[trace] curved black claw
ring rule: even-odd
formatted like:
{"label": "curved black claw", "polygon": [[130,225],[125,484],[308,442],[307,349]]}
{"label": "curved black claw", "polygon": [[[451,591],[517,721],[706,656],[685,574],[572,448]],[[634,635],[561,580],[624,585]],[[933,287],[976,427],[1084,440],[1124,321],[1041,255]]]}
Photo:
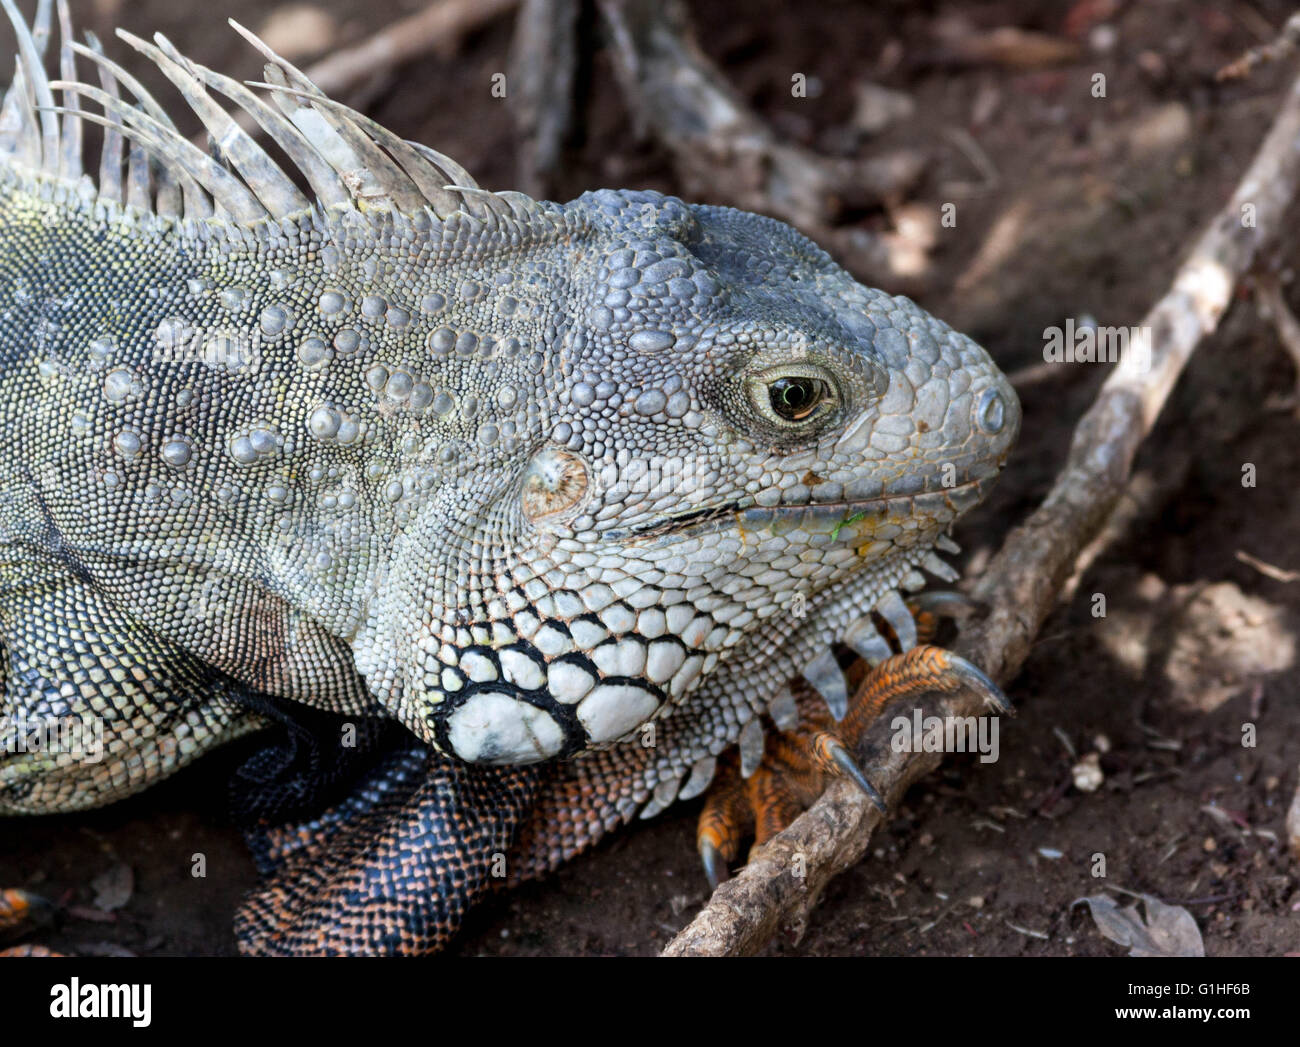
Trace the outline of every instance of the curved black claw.
{"label": "curved black claw", "polygon": [[1005,714],[1014,716],[1016,711],[1001,689],[979,668],[967,660],[951,652],[947,652],[950,671],[971,689],[984,698],[985,703]]}
{"label": "curved black claw", "polygon": [[847,749],[839,741],[829,740],[824,743],[827,755],[843,775],[855,783],[881,813],[887,813],[887,806],[882,796],[872,785]]}
{"label": "curved black claw", "polygon": [[700,841],[698,847],[705,874],[711,889],[716,890],[720,884],[730,878],[730,873],[728,865],[715,845],[710,841],[706,839]]}
{"label": "curved black claw", "polygon": [[956,590],[928,590],[908,597],[906,603],[914,614],[930,614],[940,617],[960,620],[974,614],[981,609],[981,605],[970,597]]}

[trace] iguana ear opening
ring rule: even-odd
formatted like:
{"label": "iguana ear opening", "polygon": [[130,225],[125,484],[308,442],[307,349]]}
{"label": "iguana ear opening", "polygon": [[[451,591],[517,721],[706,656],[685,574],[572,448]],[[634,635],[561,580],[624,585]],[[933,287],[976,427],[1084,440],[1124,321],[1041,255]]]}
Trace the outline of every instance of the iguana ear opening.
{"label": "iguana ear opening", "polygon": [[557,448],[545,448],[533,458],[524,474],[520,495],[521,506],[526,518],[535,525],[545,521],[572,516],[587,500],[590,489],[590,472],[586,460],[571,451]]}

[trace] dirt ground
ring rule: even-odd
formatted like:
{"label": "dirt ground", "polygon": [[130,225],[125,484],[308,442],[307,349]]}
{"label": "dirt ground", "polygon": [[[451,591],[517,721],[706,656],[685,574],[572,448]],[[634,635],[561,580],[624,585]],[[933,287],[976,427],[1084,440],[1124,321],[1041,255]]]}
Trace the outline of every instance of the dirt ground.
{"label": "dirt ground", "polygon": [[[1184,906],[1195,916],[1210,955],[1300,952],[1300,889],[1285,847],[1284,814],[1298,784],[1300,581],[1279,581],[1237,557],[1240,552],[1288,571],[1300,570],[1300,421],[1268,402],[1294,385],[1294,369],[1246,295],[1197,354],[1137,462],[1137,480],[1109,542],[1050,620],[1009,694],[1021,713],[1003,726],[997,763],[956,756],[910,793],[863,863],[831,885],[802,942],[772,944],[780,955],[1122,955],[1074,900],[1112,885]],[[992,498],[957,528],[965,563],[977,567],[1045,493],[1067,450],[1071,429],[1107,371],[1103,365],[1042,365],[1043,328],[1091,316],[1101,325],[1133,326],[1166,287],[1192,235],[1227,197],[1269,124],[1295,63],[1263,70],[1246,83],[1216,86],[1214,70],[1275,32],[1293,7],[1278,0],[1120,0],[879,3],[694,0],[701,41],[747,98],[789,137],[822,150],[924,148],[931,160],[911,203],[923,215],[955,202],[957,227],[939,228],[915,296],[924,306],[978,339],[1015,378],[1025,410],[1021,442]],[[237,746],[132,800],[93,814],[7,823],[0,838],[0,884],[30,886],[75,908],[51,944],[86,951],[181,955],[234,953],[231,914],[255,875],[225,808],[225,779],[244,751]],[[653,955],[707,898],[692,842],[698,800],[623,831],[547,880],[496,898],[474,913],[453,951],[462,954]],[[426,59],[369,90],[368,111],[391,128],[454,156],[490,188],[510,188],[515,159],[509,108],[488,93],[491,74],[505,68],[510,28],[504,20],[471,37],[453,59]],[[258,29],[279,9],[248,0],[202,5],[164,0],[73,2],[102,37],[116,22],[140,33],[160,29],[198,60],[249,79],[260,70],[222,20],[227,14]],[[564,195],[605,185],[676,190],[667,156],[633,137],[606,59],[594,67],[586,140],[562,175]],[[1015,26],[1077,41],[1079,57],[1044,69],[957,60],[941,36]],[[317,0],[327,46],[343,45],[420,6],[415,2]],[[873,80],[912,97],[916,115],[866,143],[851,133],[855,86]],[[94,910],[91,880],[123,864],[135,873],[129,901],[113,915]],[[1070,784],[1075,755],[1098,752],[1105,783],[1091,793]],[[795,72],[815,86],[806,99],[789,96]],[[194,854],[207,859],[207,878],[189,875]],[[887,227],[886,215],[865,214],[863,229]],[[1106,98],[1091,93],[1095,73],[1106,75]],[[1258,484],[1243,487],[1243,466],[1253,464]],[[1105,596],[1106,617],[1094,617],[1095,593]],[[1097,855],[1105,856],[1106,879],[1093,877]]]}

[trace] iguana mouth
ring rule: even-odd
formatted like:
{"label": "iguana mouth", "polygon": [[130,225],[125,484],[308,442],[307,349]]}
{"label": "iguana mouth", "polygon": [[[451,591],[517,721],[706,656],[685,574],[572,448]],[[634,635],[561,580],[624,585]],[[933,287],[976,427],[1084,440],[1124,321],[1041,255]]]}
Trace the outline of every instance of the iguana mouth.
{"label": "iguana mouth", "polygon": [[942,490],[882,495],[867,499],[797,503],[766,507],[736,502],[702,508],[610,535],[611,538],[646,538],[706,529],[734,520],[746,531],[774,528],[783,534],[801,527],[816,533],[829,531],[835,538],[845,528],[864,520],[892,516],[951,519],[977,504],[983,497],[991,478],[983,476]]}
{"label": "iguana mouth", "polygon": [[616,538],[628,537],[633,538],[653,537],[695,529],[714,523],[725,521],[743,510],[738,502],[702,508],[639,526],[627,531],[614,533],[609,537]]}

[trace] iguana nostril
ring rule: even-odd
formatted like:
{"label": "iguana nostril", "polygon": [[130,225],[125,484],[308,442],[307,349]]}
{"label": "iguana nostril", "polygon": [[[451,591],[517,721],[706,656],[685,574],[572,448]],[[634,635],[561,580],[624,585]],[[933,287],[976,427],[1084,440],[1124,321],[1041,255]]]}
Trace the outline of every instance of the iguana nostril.
{"label": "iguana nostril", "polygon": [[990,388],[980,395],[975,406],[975,418],[980,429],[986,433],[993,435],[1001,432],[1005,424],[1006,414],[1006,406],[1002,397],[996,389]]}

